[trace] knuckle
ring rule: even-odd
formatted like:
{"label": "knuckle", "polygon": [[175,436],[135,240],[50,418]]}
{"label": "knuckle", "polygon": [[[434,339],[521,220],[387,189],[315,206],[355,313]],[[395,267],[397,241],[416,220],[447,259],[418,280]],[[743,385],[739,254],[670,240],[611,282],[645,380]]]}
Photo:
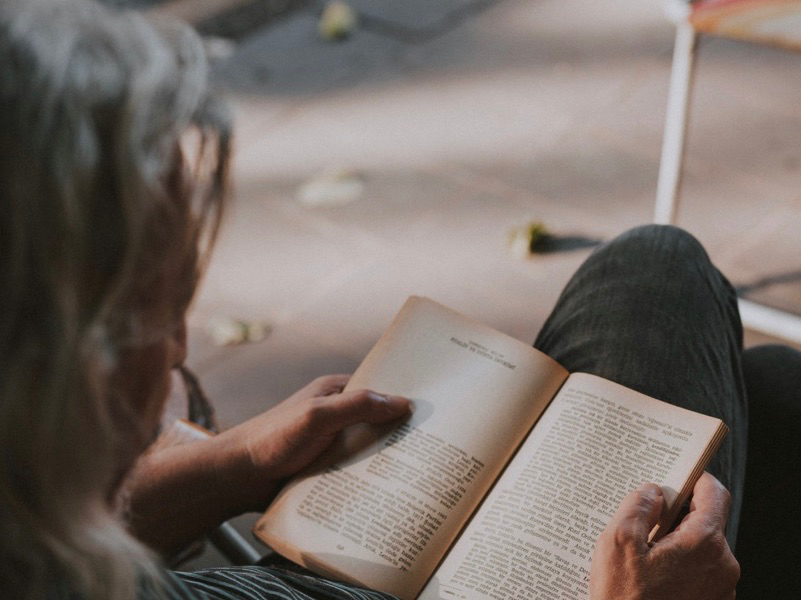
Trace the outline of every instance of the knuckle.
{"label": "knuckle", "polygon": [[350,392],[351,398],[353,402],[363,402],[369,400],[369,391],[366,389],[358,389]]}
{"label": "knuckle", "polygon": [[656,502],[657,497],[663,496],[662,487],[654,483],[646,483],[634,491],[640,499],[653,503]]}
{"label": "knuckle", "polygon": [[712,495],[717,496],[713,499],[727,511],[731,501],[731,494],[728,488],[716,478],[710,476],[709,480],[714,491]]}
{"label": "knuckle", "polygon": [[729,490],[720,482],[716,480],[716,486],[720,495],[721,501],[727,504],[731,501],[731,494]]}
{"label": "knuckle", "polygon": [[710,529],[701,538],[696,546],[696,550],[698,559],[709,564],[716,564],[729,576],[736,582],[739,578],[739,564],[733,555],[728,545],[728,543],[722,531],[717,529],[712,530]]}
{"label": "knuckle", "polygon": [[731,502],[731,493],[724,485],[720,484],[722,491],[722,501],[724,509],[728,513]]}
{"label": "knuckle", "polygon": [[373,397],[369,390],[365,389],[359,389],[352,392],[351,402],[354,407],[365,408],[373,404]]}
{"label": "knuckle", "polygon": [[337,390],[341,389],[342,385],[341,380],[338,376],[334,375],[325,375],[316,378],[313,382],[313,385],[317,388],[323,390]]}
{"label": "knuckle", "polygon": [[696,547],[696,551],[700,558],[707,560],[717,560],[722,554],[722,550],[720,542],[712,532],[702,537]]}
{"label": "knuckle", "polygon": [[324,397],[316,397],[309,399],[308,404],[304,413],[304,419],[307,425],[314,425],[328,419],[330,415],[330,409],[329,404]]}
{"label": "knuckle", "polygon": [[635,492],[637,499],[637,505],[639,509],[639,513],[644,516],[651,512],[660,502],[662,498],[662,491],[658,486],[648,487],[648,490],[636,490]]}
{"label": "knuckle", "polygon": [[741,576],[741,568],[739,563],[732,554],[731,554],[728,571],[732,586],[736,586]]}
{"label": "knuckle", "polygon": [[610,529],[605,530],[602,536],[607,535],[607,544],[611,545],[612,549],[617,552],[622,552],[627,553],[636,546],[634,533],[630,527],[624,524],[621,525],[610,530]]}

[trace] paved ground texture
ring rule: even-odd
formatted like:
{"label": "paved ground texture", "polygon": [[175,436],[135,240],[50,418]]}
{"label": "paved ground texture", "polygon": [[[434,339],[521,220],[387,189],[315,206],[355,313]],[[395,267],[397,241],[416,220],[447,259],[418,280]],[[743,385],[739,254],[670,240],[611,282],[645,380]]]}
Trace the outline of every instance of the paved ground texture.
{"label": "paved ground texture", "polygon": [[[214,65],[214,78],[229,93],[236,110],[237,144],[235,163],[236,199],[190,322],[190,363],[199,373],[225,424],[235,423],[274,404],[319,374],[352,371],[409,294],[428,295],[521,339],[532,340],[570,275],[586,256],[592,241],[607,239],[652,217],[674,31],[657,0],[621,3],[586,0],[352,0],[362,19],[353,36],[339,43],[322,42],[316,31],[321,4],[307,1],[264,27],[255,21],[236,34],[231,54]],[[721,40],[706,40],[700,48],[679,223],[698,236],[726,275],[757,298],[801,312],[801,143],[801,55]],[[554,234],[578,241],[564,251],[526,259],[509,249],[508,233],[532,221],[543,221]],[[221,316],[270,322],[272,330],[262,342],[228,347],[213,344],[207,323]],[[220,558],[209,552],[197,564],[211,564]],[[249,515],[236,523],[244,531],[254,519]],[[748,344],[765,340],[749,331]]]}

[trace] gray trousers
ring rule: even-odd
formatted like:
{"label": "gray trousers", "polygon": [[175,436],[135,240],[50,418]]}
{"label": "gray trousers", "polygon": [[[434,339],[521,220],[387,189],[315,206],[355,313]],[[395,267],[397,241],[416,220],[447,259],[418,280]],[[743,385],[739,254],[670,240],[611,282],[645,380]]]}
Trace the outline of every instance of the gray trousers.
{"label": "gray trousers", "polygon": [[722,419],[731,430],[708,468],[732,493],[732,501],[727,533],[730,546],[734,548],[742,503],[746,461],[747,429],[747,405],[741,360],[742,332],[734,289],[711,263],[704,249],[690,234],[673,227],[645,226],[630,231],[602,246],[589,257],[569,282],[534,344],[569,370],[596,374],[663,401]]}
{"label": "gray trousers", "polygon": [[534,344],[572,371],[594,373],[667,402],[720,418],[730,427],[730,433],[708,468],[731,492],[732,502],[726,536],[742,568],[737,600],[799,598],[795,574],[801,562],[798,516],[801,503],[801,438],[801,353],[784,346],[761,346],[742,351],[742,330],[732,286],[711,263],[701,245],[687,233],[674,227],[645,226],[627,232],[594,252],[571,279]]}

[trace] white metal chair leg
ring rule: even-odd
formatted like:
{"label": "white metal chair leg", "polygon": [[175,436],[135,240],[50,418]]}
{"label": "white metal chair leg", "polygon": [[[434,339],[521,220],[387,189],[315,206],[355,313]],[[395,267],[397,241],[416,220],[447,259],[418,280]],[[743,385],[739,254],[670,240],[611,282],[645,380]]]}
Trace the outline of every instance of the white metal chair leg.
{"label": "white metal chair leg", "polygon": [[746,300],[740,299],[738,304],[742,322],[744,327],[787,340],[797,344],[801,344],[801,318],[797,315],[769,307]]}
{"label": "white metal chair leg", "polygon": [[[690,8],[686,0],[669,0],[666,8],[669,16],[677,25],[665,127],[657,188],[654,221],[660,224],[674,224],[677,218],[678,206],[678,192],[682,171],[686,132],[688,123],[689,104],[693,81],[695,54],[698,35],[689,23]],[[739,299],[739,308],[743,325],[748,328],[801,344],[801,316],[765,306],[751,301]]]}
{"label": "white metal chair leg", "polygon": [[672,224],[676,222],[678,203],[678,188],[680,181],[688,117],[689,100],[692,86],[694,59],[697,35],[689,23],[681,22],[677,27],[672,66],[666,121],[658,179],[654,221],[659,224]]}

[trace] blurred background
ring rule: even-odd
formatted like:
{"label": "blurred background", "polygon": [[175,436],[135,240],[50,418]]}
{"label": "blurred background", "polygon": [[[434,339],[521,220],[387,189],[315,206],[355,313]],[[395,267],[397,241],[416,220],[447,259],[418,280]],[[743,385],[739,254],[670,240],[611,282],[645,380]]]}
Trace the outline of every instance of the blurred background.
{"label": "blurred background", "polygon": [[[429,296],[520,339],[532,341],[567,280],[596,244],[653,218],[675,30],[660,1],[602,2],[595,0],[352,0],[326,12],[326,3],[307,0],[119,0],[114,3],[189,20],[205,37],[216,83],[230,99],[236,115],[235,200],[190,319],[190,365],[200,377],[223,425],[230,425],[265,410],[320,374],[353,371],[409,294]],[[697,235],[726,276],[752,299],[801,314],[801,54],[717,38],[703,38],[699,48],[678,224]],[[224,563],[223,558],[210,549],[189,567]],[[747,346],[773,340],[755,331],[746,331]],[[247,533],[256,515],[237,519],[236,528]],[[529,252],[529,237],[544,234],[543,242]]]}

